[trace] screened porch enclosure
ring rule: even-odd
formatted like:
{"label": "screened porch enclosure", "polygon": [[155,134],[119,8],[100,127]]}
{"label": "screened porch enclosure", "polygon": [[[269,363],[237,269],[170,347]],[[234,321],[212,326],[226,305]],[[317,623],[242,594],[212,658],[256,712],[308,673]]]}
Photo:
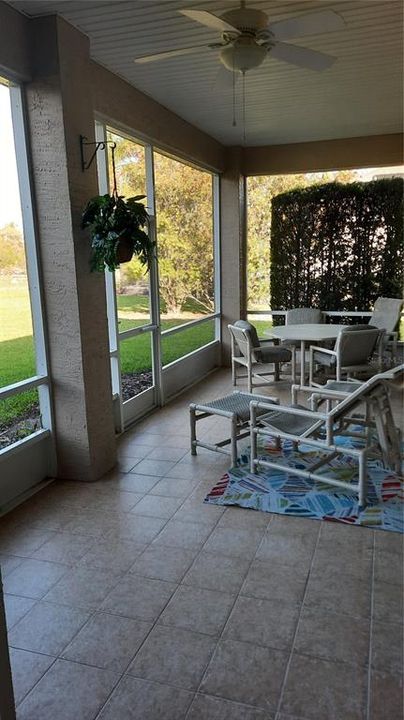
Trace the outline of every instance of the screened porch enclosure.
{"label": "screened porch enclosure", "polygon": [[[399,185],[403,179],[403,31],[400,1],[266,0],[198,2],[194,0],[79,0],[0,0],[0,720],[351,720],[394,720],[402,715],[403,658],[400,637],[403,592],[398,430],[402,430],[402,338],[397,333],[401,317],[403,237]],[[117,215],[90,228],[82,217],[89,205],[117,210],[119,197],[135,199],[139,227],[120,225]],[[143,239],[143,254],[108,270],[93,261],[94,244],[106,239],[113,262],[121,239],[134,243]],[[241,46],[263,62],[236,74]],[[345,446],[354,465],[341,465]],[[191,422],[196,407],[204,417]]]}
{"label": "screened porch enclosure", "polygon": [[[236,106],[236,124],[227,127],[225,118],[226,94],[211,109],[217,125],[208,132],[204,113],[198,126],[188,119],[186,106],[169,109],[138,88],[112,57],[100,61],[97,48],[76,25],[77,17],[37,16],[32,6],[26,15],[1,2],[2,27],[10,26],[9,38],[20,34],[20,54],[12,55],[8,44],[2,43],[2,97],[6,98],[2,144],[7,150],[8,174],[19,178],[17,184],[3,180],[5,207],[20,206],[16,217],[2,213],[0,292],[1,304],[0,418],[2,423],[0,461],[3,474],[10,478],[2,502],[6,505],[41,480],[52,476],[92,480],[110,470],[116,462],[116,435],[231,359],[228,324],[247,316],[267,325],[286,308],[274,307],[269,286],[268,214],[272,197],[296,185],[308,186],[320,172],[323,180],[350,181],[358,168],[374,173],[402,162],[401,114],[392,103],[383,122],[375,118],[375,131],[360,135],[352,117],[344,127],[336,114],[331,138],[319,126],[316,138],[306,117],[293,129],[280,117],[267,119],[267,141],[261,145],[264,128],[247,113],[246,143],[242,144],[241,125]],[[117,191],[124,196],[144,195],[157,254],[147,274],[136,259],[113,273],[89,273],[90,239],[80,228],[82,211],[89,199],[113,188],[111,147],[114,143]],[[86,161],[96,150],[93,162],[83,169],[81,138],[86,138]],[[38,38],[31,58],[24,37]],[[335,85],[345,92],[348,88],[334,75]],[[189,96],[198,104],[193,87],[188,85]],[[178,21],[177,8],[166,10]],[[90,6],[88,33],[93,34]],[[357,308],[354,312],[370,313],[370,308]],[[326,307],[330,320],[336,308]],[[290,135],[281,134],[282,121]],[[369,9],[369,23],[376,21]],[[345,22],[351,22],[350,7]]]}
{"label": "screened porch enclosure", "polygon": [[138,142],[131,136],[97,123],[97,137],[106,139],[106,156],[99,158],[98,174],[100,188],[107,189],[112,183],[112,146],[114,153],[116,180],[119,193],[127,197],[142,194],[151,219],[150,230],[156,243],[156,251],[152,267],[147,273],[136,257],[117,271],[114,277],[107,273],[106,281],[112,377],[118,430],[122,430],[150,409],[163,404],[173,395],[219,364],[220,328],[220,268],[219,179],[217,175],[159,152],[154,146]]}

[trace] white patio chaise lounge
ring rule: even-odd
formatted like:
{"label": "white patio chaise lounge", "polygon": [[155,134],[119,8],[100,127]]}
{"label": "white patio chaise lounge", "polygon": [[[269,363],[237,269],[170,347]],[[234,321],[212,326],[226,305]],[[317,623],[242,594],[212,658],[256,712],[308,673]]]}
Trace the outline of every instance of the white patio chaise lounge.
{"label": "white patio chaise lounge", "polygon": [[[196,456],[198,447],[230,455],[232,468],[237,465],[238,459],[237,442],[249,435],[250,407],[250,402],[253,398],[279,405],[279,399],[270,397],[255,395],[248,393],[233,392],[233,393],[212,401],[203,403],[190,403],[191,455]],[[211,416],[228,418],[230,427],[230,437],[224,439],[215,443],[209,442],[197,438],[197,422]],[[230,444],[230,451],[224,448]]]}
{"label": "white patio chaise lounge", "polygon": [[[367,462],[369,457],[380,456],[385,466],[398,473],[400,472],[400,434],[394,423],[390,400],[390,387],[394,385],[398,386],[404,382],[404,364],[392,370],[378,374],[354,390],[329,411],[324,413],[307,409],[301,406],[280,406],[254,401],[250,402],[251,472],[256,473],[260,467],[271,468],[342,488],[359,495],[359,508],[365,508],[367,497]],[[309,469],[296,468],[284,465],[277,460],[258,457],[257,442],[259,437],[274,437],[279,445],[283,439],[292,440],[297,450],[302,443],[324,452],[324,456],[316,458]],[[349,483],[317,472],[338,455],[350,456],[358,460],[358,483]],[[363,447],[353,447],[339,446],[334,442],[337,435],[350,436],[364,441]],[[363,418],[352,415],[364,406],[365,410]],[[264,409],[268,410],[266,414],[258,416]],[[359,425],[362,430],[354,427]]]}

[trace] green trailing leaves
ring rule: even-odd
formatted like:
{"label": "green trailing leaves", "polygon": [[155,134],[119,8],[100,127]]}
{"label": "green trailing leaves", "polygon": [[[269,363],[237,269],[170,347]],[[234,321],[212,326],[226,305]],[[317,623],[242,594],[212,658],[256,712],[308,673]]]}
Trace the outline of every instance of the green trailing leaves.
{"label": "green trailing leaves", "polygon": [[402,292],[404,248],[403,237],[403,199],[404,183],[401,178],[389,178],[366,182],[356,182],[348,184],[332,183],[295,190],[276,196],[272,202],[271,259],[271,305],[275,310],[301,306],[318,307],[327,310],[369,310],[378,296],[400,297]]}
{"label": "green trailing leaves", "polygon": [[104,271],[105,267],[112,271],[116,270],[119,266],[117,251],[120,241],[129,241],[132,245],[134,255],[138,257],[141,263],[149,268],[154,250],[154,243],[150,238],[146,230],[148,226],[149,217],[145,205],[140,201],[144,199],[145,195],[139,195],[126,199],[122,196],[106,195],[93,197],[88,203],[82,215],[82,228],[91,227],[91,245],[92,249],[91,264],[91,271]]}

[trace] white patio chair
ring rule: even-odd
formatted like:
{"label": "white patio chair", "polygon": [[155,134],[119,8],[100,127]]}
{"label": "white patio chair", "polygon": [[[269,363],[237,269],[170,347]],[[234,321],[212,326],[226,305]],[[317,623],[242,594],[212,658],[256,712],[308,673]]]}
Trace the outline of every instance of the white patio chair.
{"label": "white patio chair", "polygon": [[399,298],[394,298],[378,297],[375,303],[372,315],[369,320],[369,325],[385,331],[380,334],[379,343],[379,356],[382,366],[386,352],[390,354],[390,361],[393,366],[397,358],[397,349],[398,335],[397,328],[399,324],[403,305],[403,300]]}
{"label": "white patio chair", "polygon": [[371,368],[369,361],[377,345],[380,333],[377,328],[372,328],[368,325],[358,325],[344,327],[339,334],[333,350],[312,345],[309,350],[309,385],[314,386],[321,386],[313,380],[316,366],[322,366],[334,372],[336,380],[340,381],[343,375],[349,375],[366,372]]}
{"label": "white patio chair", "polygon": [[323,314],[320,309],[314,308],[298,307],[300,308],[292,308],[286,312],[286,325],[295,325],[311,323],[319,323],[323,322]]}
{"label": "white patio chair", "polygon": [[[255,327],[246,321],[241,320],[228,327],[231,337],[232,385],[237,386],[237,380],[241,378],[247,378],[249,394],[253,391],[253,387],[258,387],[270,383],[268,377],[273,376],[275,381],[280,381],[280,370],[282,363],[292,362],[292,381],[295,382],[295,351],[276,345],[271,340],[259,341]],[[238,366],[243,367],[246,372],[241,375],[237,373]],[[257,378],[262,382],[253,382],[253,378]]]}
{"label": "white patio chair", "polygon": [[[321,309],[305,307],[297,307],[286,311],[285,325],[318,324],[324,322],[324,315]],[[298,359],[298,353],[300,353],[300,348],[301,344],[300,340],[281,340],[281,345],[289,348],[294,347],[296,351],[296,362]],[[299,364],[297,361],[296,368],[296,373],[298,370]],[[328,342],[323,344],[328,348]],[[307,348],[311,343],[306,343]]]}
{"label": "white patio chair", "polygon": [[[323,413],[298,406],[280,407],[276,405],[254,401],[250,402],[251,463],[250,468],[252,473],[256,473],[261,466],[275,469],[345,489],[358,494],[360,509],[366,505],[367,493],[367,462],[369,457],[380,455],[384,465],[399,473],[401,461],[400,454],[400,433],[395,426],[390,401],[390,386],[403,384],[404,378],[404,364],[393,370],[375,375],[352,392],[328,412]],[[258,437],[274,437],[279,445],[283,439],[292,440],[297,450],[302,443],[324,452],[324,456],[316,457],[309,469],[291,467],[280,463],[278,459],[263,458],[258,456],[257,447]],[[354,484],[318,473],[319,469],[325,467],[331,460],[340,455],[351,456],[358,460],[358,482]],[[335,444],[335,438],[342,435],[349,436],[363,440],[363,446],[352,448]],[[352,416],[362,405],[366,406],[363,417]],[[257,416],[263,409],[267,410],[268,414]],[[362,430],[358,430],[353,426],[359,426]]]}

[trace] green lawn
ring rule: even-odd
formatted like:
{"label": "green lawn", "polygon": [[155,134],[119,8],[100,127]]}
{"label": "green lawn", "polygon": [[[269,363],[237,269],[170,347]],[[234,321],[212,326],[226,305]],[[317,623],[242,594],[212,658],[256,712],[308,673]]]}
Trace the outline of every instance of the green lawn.
{"label": "green lawn", "polygon": [[[31,319],[27,285],[24,279],[13,284],[10,279],[0,278],[0,388],[35,375],[35,361]],[[162,340],[163,364],[168,364],[214,339],[214,320],[184,331]],[[135,373],[151,369],[151,358],[150,333],[121,342],[121,361],[122,373]],[[148,296],[138,296],[120,295],[118,299],[118,308],[120,319],[120,330],[138,327],[148,321]],[[37,391],[33,390],[0,402],[0,427],[26,412],[37,402]],[[191,318],[162,320],[162,329],[167,329],[186,322]],[[201,313],[201,308],[195,303],[190,303],[187,308],[187,312]],[[123,319],[132,313],[144,314],[144,319]]]}
{"label": "green lawn", "polygon": [[[35,375],[35,362],[30,309],[26,282],[22,279],[15,282],[5,278],[0,278],[0,388]],[[204,345],[214,339],[214,320],[162,339],[163,366]],[[121,342],[121,363],[122,373],[135,373],[151,369],[150,333]],[[120,319],[120,330],[137,327],[148,321],[148,296],[120,295],[118,299],[118,308]],[[26,412],[37,402],[37,391],[33,390],[0,402],[0,427]],[[167,329],[189,321],[189,317],[183,320],[173,319],[162,321],[162,329]],[[191,300],[184,309],[188,313],[200,314],[203,309]],[[259,336],[263,336],[270,323],[265,320],[255,321]],[[132,314],[144,314],[144,318],[125,319]],[[401,322],[401,337],[404,336],[404,322]]]}
{"label": "green lawn", "polygon": [[[135,312],[148,314],[149,310],[149,297],[146,295],[129,295],[118,295],[118,315],[124,316],[125,313]],[[204,305],[193,299],[189,299],[183,304],[182,311],[190,313],[207,313],[208,309]],[[161,304],[160,309],[161,313],[166,313],[166,307],[164,302],[161,298]]]}

